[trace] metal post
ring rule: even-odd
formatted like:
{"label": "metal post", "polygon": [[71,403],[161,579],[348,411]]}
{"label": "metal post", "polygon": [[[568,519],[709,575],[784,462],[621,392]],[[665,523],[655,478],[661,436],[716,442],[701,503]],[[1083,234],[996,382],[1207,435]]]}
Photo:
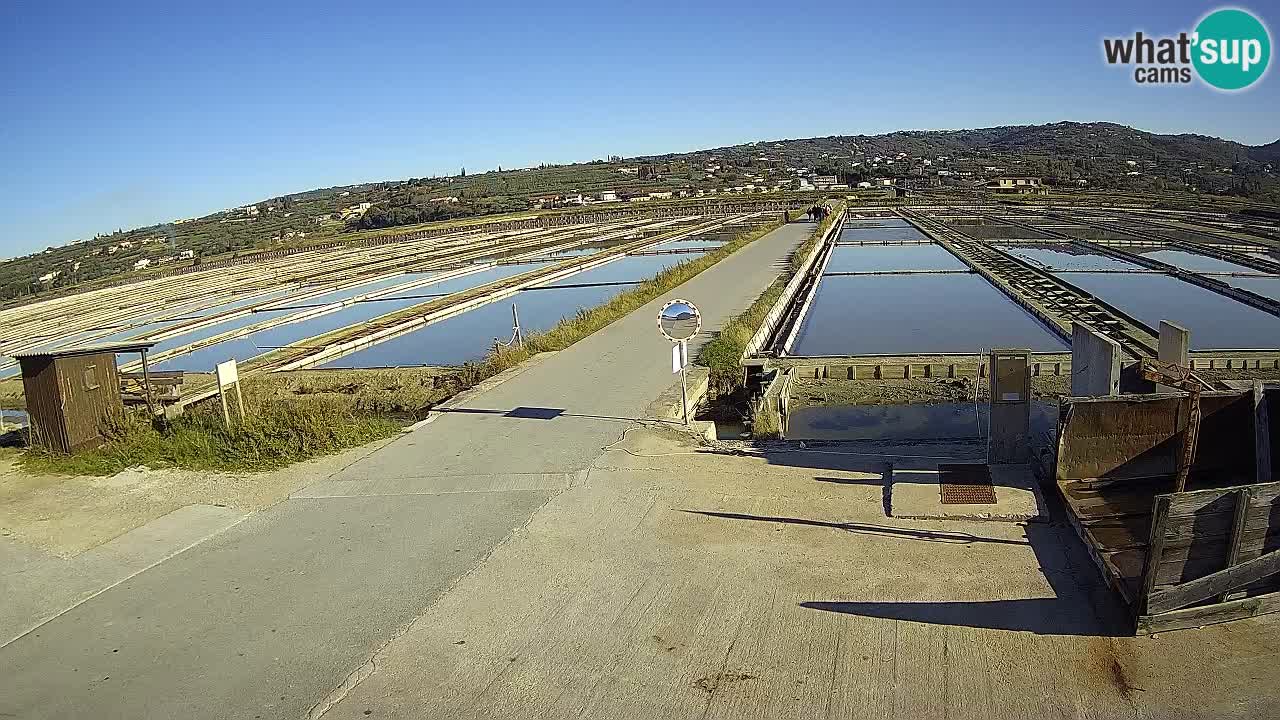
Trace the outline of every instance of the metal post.
{"label": "metal post", "polygon": [[683,421],[684,425],[689,425],[689,416],[687,392],[686,377],[686,371],[683,366],[680,373],[681,377]]}
{"label": "metal post", "polygon": [[513,337],[518,347],[523,347],[523,338],[516,305],[513,301],[512,307],[513,323]]}

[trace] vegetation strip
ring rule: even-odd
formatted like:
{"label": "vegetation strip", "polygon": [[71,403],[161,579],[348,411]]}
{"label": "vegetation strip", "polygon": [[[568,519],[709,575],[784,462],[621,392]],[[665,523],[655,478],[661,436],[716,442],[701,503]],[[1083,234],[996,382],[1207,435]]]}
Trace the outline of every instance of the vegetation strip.
{"label": "vegetation strip", "polygon": [[840,208],[836,208],[821,224],[816,226],[810,236],[798,247],[789,260],[788,271],[779,277],[742,313],[730,319],[719,334],[702,347],[697,359],[698,364],[709,367],[711,388],[717,395],[733,393],[742,384],[742,368],[741,363],[746,347],[765,320],[771,309],[781,297],[786,286],[793,276],[803,268],[805,258],[811,254],[819,241],[840,215]]}
{"label": "vegetation strip", "polygon": [[562,350],[663,295],[781,225],[777,220],[741,234],[718,249],[677,264],[625,291],[608,302],[565,319],[550,330],[527,337],[522,347],[498,347],[479,363],[469,364],[449,375],[428,379],[409,370],[335,373],[302,370],[295,373],[265,374],[246,378],[247,421],[225,428],[219,407],[213,403],[194,405],[163,429],[154,428],[141,413],[129,413],[112,427],[103,447],[69,456],[32,449],[22,455],[22,465],[32,472],[80,475],[110,475],[138,465],[214,471],[261,471],[275,469],[302,460],[351,448],[395,434],[403,424],[391,416],[418,418],[428,408],[542,352]]}

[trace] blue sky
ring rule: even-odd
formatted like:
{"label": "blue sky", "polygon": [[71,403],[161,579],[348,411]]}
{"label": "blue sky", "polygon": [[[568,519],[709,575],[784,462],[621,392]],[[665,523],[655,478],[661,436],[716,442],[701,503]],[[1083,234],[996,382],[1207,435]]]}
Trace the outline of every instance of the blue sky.
{"label": "blue sky", "polygon": [[[1160,132],[1200,132],[1256,144],[1280,138],[1280,82],[1274,71],[1247,93],[1220,94],[1200,86],[1136,87],[1129,72],[1102,63],[1101,37],[1186,30],[1216,4],[1095,2],[1051,3],[834,3],[814,6],[735,2],[676,3],[327,3],[17,2],[0,7],[0,153],[1,258],[104,232],[196,215],[285,193],[342,184],[477,170],[711,147],[761,139],[1078,120],[1108,120]],[[1256,4],[1265,22],[1279,22]]]}

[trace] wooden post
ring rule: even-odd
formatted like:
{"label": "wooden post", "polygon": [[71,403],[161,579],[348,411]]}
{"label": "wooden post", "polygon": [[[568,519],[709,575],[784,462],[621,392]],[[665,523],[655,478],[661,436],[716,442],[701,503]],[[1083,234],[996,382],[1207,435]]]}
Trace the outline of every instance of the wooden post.
{"label": "wooden post", "polygon": [[148,409],[153,419],[157,413],[155,407],[149,373],[149,367],[146,349],[141,349],[140,352],[142,365],[144,384],[144,391]]}
{"label": "wooden post", "polygon": [[228,403],[226,396],[225,390],[221,384],[219,384],[218,392],[224,419],[224,423],[228,429],[231,427],[231,421]]}
{"label": "wooden post", "polygon": [[241,390],[241,385],[238,379],[236,380],[235,386],[240,416],[241,425],[243,424],[247,416],[247,413]]}
{"label": "wooden post", "polygon": [[1269,412],[1262,381],[1255,380],[1253,388],[1255,427],[1256,483],[1271,482],[1273,478],[1271,437]]}
{"label": "wooden post", "polygon": [[1181,449],[1177,469],[1175,492],[1184,492],[1195,457],[1201,420],[1201,413],[1200,392],[1198,388],[1190,391],[1188,400],[1189,409],[1187,426],[1183,432],[1181,439]]}
{"label": "wooden post", "polygon": [[523,347],[523,337],[518,315],[516,303],[512,303],[513,327],[513,335],[517,347]]}
{"label": "wooden post", "polygon": [[1155,586],[1160,560],[1164,550],[1165,531],[1171,499],[1170,495],[1160,495],[1155,498],[1147,554],[1145,559],[1139,598],[1136,598],[1135,606],[1136,614],[1147,614],[1148,599]]}
{"label": "wooden post", "polygon": [[[1240,549],[1245,529],[1245,523],[1252,495],[1252,488],[1246,487],[1236,491],[1234,495],[1235,504],[1232,528],[1230,532],[1228,552],[1224,569],[1234,566],[1239,560]],[[1226,602],[1232,593],[1228,591],[1221,594],[1218,598],[1218,602]]]}

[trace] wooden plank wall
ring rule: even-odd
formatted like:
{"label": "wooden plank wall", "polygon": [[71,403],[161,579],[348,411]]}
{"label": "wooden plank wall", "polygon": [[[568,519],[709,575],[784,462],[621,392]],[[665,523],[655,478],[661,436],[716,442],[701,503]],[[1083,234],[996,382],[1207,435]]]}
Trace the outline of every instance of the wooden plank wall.
{"label": "wooden plank wall", "polygon": [[[1180,621],[1202,624],[1236,617],[1214,618],[1215,611],[1239,610],[1232,602],[1280,591],[1280,576],[1270,567],[1280,556],[1280,481],[1217,489],[1184,492],[1157,496],[1143,585],[1144,593],[1140,623],[1153,631]],[[1253,604],[1254,611],[1262,610],[1260,603]],[[1238,573],[1223,572],[1237,567]]]}
{"label": "wooden plank wall", "polygon": [[[100,353],[57,358],[54,362],[58,372],[58,378],[62,391],[62,400],[68,453],[96,446],[102,443],[104,425],[112,415],[118,416],[123,410],[115,353]],[[93,378],[93,387],[88,382],[90,374]]]}
{"label": "wooden plank wall", "polygon": [[[1165,395],[1126,395],[1100,398],[1062,398],[1060,405],[1060,431],[1056,470],[1057,480],[1120,480],[1169,475],[1175,473],[1180,444],[1180,433],[1185,427],[1187,416],[1185,398]],[[1254,481],[1256,473],[1253,393],[1253,391],[1204,393],[1201,400],[1202,414],[1201,436],[1192,474],[1209,474],[1222,479],[1222,485]]]}
{"label": "wooden plank wall", "polygon": [[33,445],[61,452],[70,452],[62,411],[61,390],[58,379],[57,370],[52,359],[33,359],[22,360],[24,392]]}

